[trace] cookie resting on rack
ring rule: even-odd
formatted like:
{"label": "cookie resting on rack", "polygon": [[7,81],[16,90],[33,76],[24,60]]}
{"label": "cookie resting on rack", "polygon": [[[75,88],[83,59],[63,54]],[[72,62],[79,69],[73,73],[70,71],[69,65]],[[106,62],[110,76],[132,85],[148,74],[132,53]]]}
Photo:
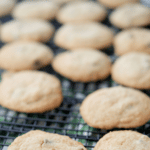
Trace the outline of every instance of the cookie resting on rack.
{"label": "cookie resting on rack", "polygon": [[17,0],[0,0],[0,17],[6,16],[6,15],[10,14],[13,9],[15,5]]}
{"label": "cookie resting on rack", "polygon": [[8,150],[87,150],[83,145],[82,143],[76,141],[71,139],[70,137],[57,134],[51,133],[46,132],[38,130],[32,130],[34,131],[29,131],[29,132],[21,136],[17,137],[14,141],[8,148]]}
{"label": "cookie resting on rack", "polygon": [[130,28],[132,29],[124,30],[116,35],[114,39],[114,44],[115,54],[119,56],[133,51],[142,52],[150,54],[150,29],[142,28]]}
{"label": "cookie resting on rack", "polygon": [[10,42],[18,40],[29,41],[47,42],[52,36],[54,32],[54,28],[52,24],[46,21],[42,20],[14,20],[7,22],[3,24],[2,23],[1,30],[1,38],[2,42]]}
{"label": "cookie resting on rack", "polygon": [[35,42],[17,41],[18,42],[13,42],[2,47],[0,51],[0,68],[5,69],[9,71],[13,71],[30,70],[35,70],[44,67],[52,62],[53,57],[53,53],[51,49],[47,46],[41,43]]}
{"label": "cookie resting on rack", "polygon": [[98,21],[102,21],[106,18],[107,14],[107,10],[102,6],[95,2],[89,1],[85,2],[83,1],[79,1],[77,2],[73,2],[66,5],[60,9],[57,15],[57,20],[61,23],[76,23],[87,22]]}
{"label": "cookie resting on rack", "polygon": [[20,112],[31,113],[42,113],[56,108],[59,107],[62,102],[63,99],[62,94],[60,81],[54,76],[44,72],[36,71],[23,71],[16,73],[12,73],[9,75],[5,75],[2,80],[0,84],[0,105],[9,109]]}
{"label": "cookie resting on rack", "polygon": [[150,54],[147,54],[139,52],[130,52],[132,53],[128,53],[118,58],[114,64],[113,64],[111,73],[112,75],[112,79],[118,83],[122,85],[134,88],[141,89],[150,89]]}
{"label": "cookie resting on rack", "polygon": [[139,133],[135,131],[128,131],[124,130],[126,131],[116,131],[110,132],[102,137],[98,142],[95,147],[94,150],[150,150],[150,138],[147,136],[143,134]]}
{"label": "cookie resting on rack", "polygon": [[63,76],[75,82],[88,82],[101,80],[105,79],[109,76],[111,69],[111,61],[109,57],[105,54],[104,53],[97,50],[91,49],[75,49],[77,50],[68,51],[57,55],[54,59],[52,63],[54,70]]}
{"label": "cookie resting on rack", "polygon": [[37,19],[50,20],[54,19],[57,13],[59,8],[58,5],[52,2],[48,1],[25,1],[18,3],[15,7],[12,13],[14,18],[17,19],[25,20],[28,19]]}
{"label": "cookie resting on rack", "polygon": [[146,94],[141,92],[141,91],[130,88],[118,86],[116,87],[115,87],[100,89],[87,96],[81,105],[80,109],[80,113],[86,123],[90,126],[96,128],[104,129],[123,128],[133,128],[138,127],[143,125],[150,120],[150,98]]}
{"label": "cookie resting on rack", "polygon": [[140,1],[138,0],[98,0],[100,3],[107,7],[111,9],[116,8],[122,5],[124,5],[128,3],[135,3]]}
{"label": "cookie resting on rack", "polygon": [[65,49],[69,49],[84,48],[92,48],[97,49],[106,48],[112,45],[114,35],[113,30],[106,26],[102,24],[95,22],[89,22],[87,23],[77,23],[73,24],[73,23],[63,25],[63,26],[56,31],[54,38],[54,43],[58,46]]}
{"label": "cookie resting on rack", "polygon": [[135,27],[139,27],[146,26],[150,24],[150,8],[145,6],[141,4],[136,3],[134,4],[127,4],[119,7],[115,10],[112,13],[109,17],[109,19],[112,24],[113,25],[119,28],[125,29],[128,28]]}

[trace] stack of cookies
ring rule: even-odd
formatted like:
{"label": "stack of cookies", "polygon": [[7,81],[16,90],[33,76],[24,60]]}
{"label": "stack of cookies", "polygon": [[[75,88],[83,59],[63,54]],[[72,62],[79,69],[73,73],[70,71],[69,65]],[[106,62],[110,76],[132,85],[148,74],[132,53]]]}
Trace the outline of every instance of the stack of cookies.
{"label": "stack of cookies", "polygon": [[[150,119],[150,97],[141,91],[150,89],[150,31],[147,27],[150,23],[150,8],[143,5],[137,0],[99,0],[95,1],[89,0],[49,0],[45,1],[39,0],[27,0],[17,3],[17,0],[0,0],[0,17],[10,14],[14,19],[0,25],[0,39],[5,45],[1,48],[0,55],[0,68],[6,70],[2,75],[2,81],[0,84],[0,105],[9,109],[20,112],[29,113],[43,113],[59,107],[63,100],[63,95],[60,80],[55,76],[38,70],[46,66],[51,65],[56,72],[62,76],[74,82],[80,82],[84,83],[95,82],[105,80],[111,75],[111,79],[122,86],[100,89],[88,95],[82,103],[80,109],[80,113],[85,122],[90,126],[94,128],[109,130],[116,128],[125,128],[125,131],[115,131],[109,133],[99,140],[94,150],[100,150],[104,149],[111,150],[117,150],[121,149],[132,150],[150,150],[150,138],[137,132],[131,130],[131,128],[139,127],[147,123]],[[9,146],[8,150],[34,149],[77,150],[87,150],[82,144],[73,140],[66,136],[59,135],[36,130],[16,138],[14,142]],[[51,39],[57,46],[66,51],[55,56],[53,51],[55,50],[46,45]],[[114,48],[115,55],[119,57],[113,64],[111,58],[106,54],[107,48]],[[62,25],[57,31],[52,23],[53,19]],[[109,25],[104,25],[104,22],[109,20]],[[119,33],[114,29],[118,29]]]}

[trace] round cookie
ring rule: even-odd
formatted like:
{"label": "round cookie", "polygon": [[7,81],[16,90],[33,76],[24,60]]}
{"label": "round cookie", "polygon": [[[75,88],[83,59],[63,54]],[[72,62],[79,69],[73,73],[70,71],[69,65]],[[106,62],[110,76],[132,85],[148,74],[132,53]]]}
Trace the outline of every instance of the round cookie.
{"label": "round cookie", "polygon": [[116,35],[116,37],[114,39],[114,44],[115,54],[120,56],[133,51],[142,52],[150,54],[150,31],[149,29],[141,28],[130,28],[132,29],[125,30]]}
{"label": "round cookie", "polygon": [[43,44],[36,42],[32,42],[18,41],[8,44],[7,44],[1,48],[0,55],[0,68],[2,68],[11,71],[31,70],[39,69],[40,68],[44,67],[52,62],[53,57],[53,53],[51,49],[47,46]]}
{"label": "round cookie", "polygon": [[17,137],[14,141],[8,148],[8,150],[42,150],[87,150],[81,143],[71,139],[70,137],[57,134],[53,133],[50,133],[38,130],[32,130],[34,131],[29,131],[29,132],[21,136]]}
{"label": "round cookie", "polygon": [[85,50],[79,49],[81,50],[69,51],[65,52],[60,54],[55,57],[52,63],[52,65],[55,71],[67,78],[73,81],[86,82],[88,82],[102,80],[108,77],[110,73],[111,67],[111,62],[108,56],[105,54],[97,50]]}
{"label": "round cookie", "polygon": [[109,18],[110,22],[115,26],[119,28],[129,28],[134,27],[145,26],[150,24],[150,9],[149,7],[145,7],[145,6],[141,4],[136,3],[134,4],[127,4],[119,7],[115,10],[112,13]]}
{"label": "round cookie", "polygon": [[126,54],[121,57],[117,59],[112,68],[112,76],[113,80],[122,85],[131,87],[139,89],[150,89],[150,55],[138,52],[134,52]]}
{"label": "round cookie", "polygon": [[24,21],[14,20],[6,23],[1,26],[1,40],[4,42],[11,42],[16,40],[33,41],[45,42],[49,41],[49,40],[52,36],[54,32],[54,28],[52,24],[48,23],[47,21],[39,20],[28,20]]}
{"label": "round cookie", "polygon": [[102,6],[95,2],[89,1],[85,2],[81,1],[77,2],[73,2],[66,5],[60,9],[57,15],[57,20],[61,23],[75,23],[88,22],[97,21],[101,21],[105,19],[107,14],[107,10]]}
{"label": "round cookie", "polygon": [[23,20],[26,19],[37,19],[50,20],[54,19],[57,13],[59,8],[55,3],[48,1],[24,1],[19,3],[18,3],[14,9],[13,12],[13,16],[14,18]]}
{"label": "round cookie", "polygon": [[139,0],[99,0],[100,4],[101,3],[105,6],[112,9],[120,6],[128,3],[132,3],[139,2]]}
{"label": "round cookie", "polygon": [[62,99],[61,85],[59,80],[54,76],[44,72],[36,71],[22,71],[20,72],[5,76],[4,77],[0,85],[0,94],[1,92],[0,98],[0,102],[1,106],[2,106],[15,111],[29,113],[42,113],[56,108],[59,107],[62,102],[63,98]]}
{"label": "round cookie", "polygon": [[16,3],[16,0],[0,0],[0,17],[2,17],[9,14],[12,10],[14,7]]}
{"label": "round cookie", "polygon": [[134,89],[119,86],[115,87],[102,89],[100,89],[87,96],[85,100],[83,102],[80,108],[80,112],[85,122],[90,126],[96,128],[106,129],[121,128],[133,128],[138,127],[143,125],[148,121],[150,120],[150,98],[145,94],[140,91]]}
{"label": "round cookie", "polygon": [[112,131],[114,132],[110,132],[102,137],[98,142],[95,147],[94,150],[149,150],[150,148],[150,138],[147,136],[142,134],[135,131]]}
{"label": "round cookie", "polygon": [[55,34],[54,39],[55,44],[65,49],[69,49],[84,48],[90,48],[99,49],[109,47],[112,43],[114,35],[112,30],[106,26],[95,22],[89,22],[87,23],[68,24],[63,25],[61,28],[59,28]]}

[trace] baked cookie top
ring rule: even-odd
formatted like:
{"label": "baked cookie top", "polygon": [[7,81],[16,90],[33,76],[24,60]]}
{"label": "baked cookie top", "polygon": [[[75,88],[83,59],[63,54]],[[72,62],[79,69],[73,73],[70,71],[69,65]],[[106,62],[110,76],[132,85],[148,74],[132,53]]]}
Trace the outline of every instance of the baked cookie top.
{"label": "baked cookie top", "polygon": [[148,121],[150,120],[150,98],[145,94],[140,91],[133,89],[119,86],[117,87],[107,88],[98,90],[87,96],[83,102],[80,108],[80,112],[84,120],[88,125],[93,127],[96,128],[106,129],[119,128],[131,128],[138,127],[143,125]]}
{"label": "baked cookie top", "polygon": [[106,26],[99,23],[93,22],[89,22],[87,23],[66,24],[64,25],[60,28],[59,28],[55,34],[54,39],[55,44],[59,46],[60,47],[67,49],[86,48],[92,48],[96,49],[109,47],[112,44],[114,35],[112,30]]}
{"label": "baked cookie top", "polygon": [[128,3],[132,3],[139,2],[139,0],[99,0],[99,2],[103,4],[105,6],[112,9],[113,8],[115,8]]}
{"label": "baked cookie top", "polygon": [[112,13],[109,17],[110,22],[115,26],[119,28],[127,28],[136,27],[145,26],[150,24],[150,8],[143,5],[139,3],[134,3],[136,4],[132,3],[134,4],[127,4],[119,7],[115,10]]}
{"label": "baked cookie top", "polygon": [[0,85],[0,103],[2,106],[12,110],[20,112],[33,113],[42,113],[46,111],[51,110],[60,106],[62,99],[61,85],[59,80],[54,76],[44,72],[36,71],[23,71],[16,73],[12,74],[9,76],[5,76],[2,81]]}
{"label": "baked cookie top", "polygon": [[24,1],[19,3],[15,6],[15,7],[13,11],[13,16],[14,18],[23,20],[26,19],[40,19],[49,20],[54,19],[57,13],[59,8],[58,5],[50,1]]}
{"label": "baked cookie top", "polygon": [[0,0],[0,17],[2,17],[9,14],[9,12],[10,14],[15,5],[17,0]]}
{"label": "baked cookie top", "polygon": [[17,137],[14,141],[8,148],[8,150],[25,150],[29,149],[36,150],[86,150],[86,149],[81,143],[71,139],[70,137],[56,134],[52,133],[48,133],[43,131],[37,130],[33,130],[35,131],[31,131],[21,136]]}
{"label": "baked cookie top", "polygon": [[94,149],[95,150],[104,150],[102,149],[109,150],[149,150],[150,148],[150,138],[147,136],[142,134],[135,131],[112,131],[114,132],[110,132],[100,139],[96,145]]}
{"label": "baked cookie top", "polygon": [[105,19],[107,14],[107,10],[102,6],[95,2],[89,1],[86,2],[82,1],[77,1],[79,2],[75,2],[69,3],[60,9],[57,15],[57,20],[61,23],[75,23],[88,22],[97,21],[101,21]]}
{"label": "baked cookie top", "polygon": [[126,30],[122,31],[115,36],[114,41],[114,45],[115,53],[118,55],[123,55],[130,52],[134,51],[147,53],[150,54],[150,31],[149,29],[141,28],[133,28]]}
{"label": "baked cookie top", "polygon": [[53,57],[53,53],[51,49],[47,46],[43,44],[36,42],[31,42],[19,41],[8,44],[7,44],[1,48],[0,55],[0,68],[2,68],[11,71],[29,70],[33,70],[38,69],[44,67],[52,62]]}
{"label": "baked cookie top", "polygon": [[112,68],[112,76],[113,80],[125,86],[127,86],[139,89],[150,89],[150,55],[148,54],[137,52],[132,52],[124,55],[117,59]]}
{"label": "baked cookie top", "polygon": [[28,20],[24,21],[18,20],[14,20],[7,22],[2,25],[1,28],[1,40],[4,42],[11,42],[17,40],[32,41],[47,42],[52,36],[54,32],[54,28],[52,24],[47,22],[48,21],[40,20]]}
{"label": "baked cookie top", "polygon": [[101,80],[106,78],[109,76],[111,68],[111,62],[108,56],[102,52],[101,52],[97,50],[90,49],[84,50],[86,49],[79,49],[81,50],[68,51],[60,54],[55,57],[52,63],[52,65],[55,71],[69,79],[73,81],[87,82]]}

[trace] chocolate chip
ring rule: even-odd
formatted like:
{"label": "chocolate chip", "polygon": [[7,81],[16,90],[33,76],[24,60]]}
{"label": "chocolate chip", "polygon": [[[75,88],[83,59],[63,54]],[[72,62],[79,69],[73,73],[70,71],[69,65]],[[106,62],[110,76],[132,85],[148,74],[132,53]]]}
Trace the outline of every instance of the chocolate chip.
{"label": "chocolate chip", "polygon": [[150,48],[150,43],[148,43],[147,47]]}
{"label": "chocolate chip", "polygon": [[35,67],[40,67],[41,66],[41,62],[38,60],[36,60],[33,65]]}
{"label": "chocolate chip", "polygon": [[52,144],[53,142],[53,141],[46,139],[44,139],[44,143],[47,144]]}

